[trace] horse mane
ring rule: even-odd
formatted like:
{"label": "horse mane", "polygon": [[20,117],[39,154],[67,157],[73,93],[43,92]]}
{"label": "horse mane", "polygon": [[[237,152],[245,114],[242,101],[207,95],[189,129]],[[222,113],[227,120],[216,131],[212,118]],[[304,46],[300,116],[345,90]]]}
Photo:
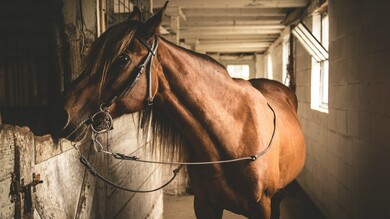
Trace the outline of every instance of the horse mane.
{"label": "horse mane", "polygon": [[222,68],[227,72],[225,66],[220,63],[213,58],[205,54],[199,53],[192,50],[186,49],[188,48],[181,47],[173,43],[162,37],[159,37],[160,40],[164,40],[163,41],[171,46],[175,47],[176,49],[181,50],[185,52],[189,53],[198,58],[200,58],[200,59],[215,65],[216,66]]}
{"label": "horse mane", "polygon": [[[169,119],[169,115],[160,110],[147,110],[138,112],[138,116],[139,120],[137,125],[137,129],[142,142],[150,147],[144,147],[151,149],[153,155],[162,156],[164,160],[179,161],[187,160],[190,147],[188,147],[189,143],[179,130]],[[130,45],[135,37],[137,29],[144,23],[139,21],[126,21],[113,26],[102,34],[93,45],[87,59],[86,65],[83,73],[96,74],[101,74],[101,78],[99,90],[99,100],[101,95],[104,83],[111,66],[114,62]],[[212,58],[206,55],[198,53],[176,45],[161,37],[158,38],[163,41],[179,50],[186,52],[206,62],[214,64],[217,68],[222,68],[226,71],[225,67]],[[145,120],[142,128],[141,119]],[[148,136],[149,130],[152,135]]]}
{"label": "horse mane", "polygon": [[[170,116],[162,110],[146,110],[139,113],[138,131],[143,131],[143,140],[145,144],[148,141],[147,130],[150,130],[153,135],[150,139],[150,146],[152,153],[161,157],[165,160],[176,161],[187,161],[189,158],[189,153],[191,149],[190,144],[191,144],[181,133],[178,127],[175,126],[170,119]],[[216,66],[216,68],[223,68],[224,71],[218,71],[221,73],[226,72],[227,77],[228,75],[225,67],[221,64],[211,57],[204,54],[201,54],[185,48],[179,46],[171,42],[160,36],[159,35],[159,40],[162,40],[169,45],[180,51],[188,53],[194,56],[194,58],[198,58],[204,61],[212,64]],[[143,130],[142,129],[141,124],[142,117],[145,120]]]}
{"label": "horse mane", "polygon": [[[188,144],[178,128],[169,120],[169,116],[161,110],[150,110],[148,111],[144,111],[138,112],[139,117],[138,126],[138,132],[142,132],[142,139],[143,143],[149,146],[145,148],[150,149],[150,150],[154,156],[159,156],[162,160],[167,161],[183,161],[187,160],[188,152]],[[145,123],[143,127],[141,127],[141,119],[145,119]],[[148,136],[149,130],[152,135]]]}

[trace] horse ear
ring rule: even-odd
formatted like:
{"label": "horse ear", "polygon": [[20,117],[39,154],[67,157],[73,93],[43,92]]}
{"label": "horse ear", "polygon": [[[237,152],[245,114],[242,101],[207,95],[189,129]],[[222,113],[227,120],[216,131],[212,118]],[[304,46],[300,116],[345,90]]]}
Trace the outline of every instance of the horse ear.
{"label": "horse ear", "polygon": [[141,19],[141,12],[140,10],[136,5],[133,10],[130,14],[127,20],[128,22],[133,21],[140,21]]}
{"label": "horse ear", "polygon": [[160,25],[161,25],[165,9],[166,9],[168,2],[167,0],[166,2],[161,10],[158,12],[148,20],[145,23],[142,27],[140,33],[143,36],[147,39],[154,35],[159,33]]}

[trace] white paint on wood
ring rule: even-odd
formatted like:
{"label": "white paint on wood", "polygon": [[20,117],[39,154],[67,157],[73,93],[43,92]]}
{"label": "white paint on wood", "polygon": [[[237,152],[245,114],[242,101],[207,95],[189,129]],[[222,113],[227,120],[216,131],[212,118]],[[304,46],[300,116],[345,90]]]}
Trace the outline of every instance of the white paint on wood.
{"label": "white paint on wood", "polygon": [[[15,207],[10,201],[9,192],[11,181],[11,174],[14,170],[14,147],[20,152],[20,173],[25,185],[32,182],[32,173],[40,174],[44,184],[36,185],[36,192],[32,194],[34,207],[34,211],[30,214],[23,212],[24,203],[22,199],[21,213],[22,217],[47,218],[108,218],[118,214],[122,218],[148,218],[151,214],[155,218],[161,218],[162,214],[162,191],[142,195],[121,191],[116,191],[120,196],[109,196],[109,191],[113,189],[106,184],[92,176],[80,163],[78,159],[78,154],[76,150],[69,150],[69,142],[61,142],[55,145],[49,136],[36,137],[26,128],[4,125],[0,125],[0,162],[3,167],[0,171],[0,201],[1,218],[14,218]],[[154,165],[148,165],[130,162],[125,162],[123,171],[129,168],[132,170],[127,175],[117,166],[108,172],[111,160],[105,155],[94,151],[88,143],[78,147],[98,172],[111,180],[116,181],[125,186],[133,186],[144,189],[154,188],[161,185],[161,170]],[[130,125],[131,117],[122,117],[114,122],[119,137],[115,136],[115,131],[110,134],[111,146],[121,151],[121,147],[126,148],[128,142],[133,142],[136,137],[135,128]],[[148,159],[152,159],[145,149],[141,155]],[[116,140],[122,146],[114,146]],[[121,209],[115,208],[120,203]],[[45,146],[48,151],[44,150]]]}

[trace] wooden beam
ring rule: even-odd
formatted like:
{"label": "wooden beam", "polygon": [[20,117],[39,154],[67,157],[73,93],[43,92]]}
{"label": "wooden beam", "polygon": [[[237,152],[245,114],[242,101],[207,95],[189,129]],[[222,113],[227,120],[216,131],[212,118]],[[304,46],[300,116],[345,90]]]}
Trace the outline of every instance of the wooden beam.
{"label": "wooden beam", "polygon": [[278,29],[249,29],[238,31],[234,30],[230,29],[232,30],[217,30],[219,31],[211,30],[200,31],[188,30],[182,30],[181,33],[181,38],[191,37],[206,38],[210,37],[211,36],[219,36],[221,37],[229,35],[234,36],[242,35],[271,34],[278,34],[282,31]]}
{"label": "wooden beam", "polygon": [[286,9],[278,8],[228,8],[224,9],[216,8],[200,8],[192,9],[194,8],[185,9],[183,8],[182,10],[184,14],[185,14],[187,18],[192,17],[241,17],[256,16],[254,17],[263,16],[285,16],[286,14]]}
{"label": "wooden beam", "polygon": [[191,35],[184,37],[183,36],[181,37],[186,39],[186,43],[192,43],[196,41],[197,40],[230,40],[235,39],[246,40],[250,39],[269,40],[273,41],[276,40],[279,36],[279,34],[277,33],[275,34],[248,34],[224,35],[211,35],[201,36]]}
{"label": "wooden beam", "polygon": [[[243,8],[243,7],[247,8],[251,7],[252,8],[268,8],[272,7],[277,8],[288,8],[303,7],[307,5],[308,1],[306,0],[238,0],[220,0],[216,1],[206,0],[195,0],[191,1],[185,0],[170,0],[168,7],[175,6],[180,6],[184,8]],[[154,8],[161,8],[165,4],[166,0],[154,0]]]}
{"label": "wooden beam", "polygon": [[192,17],[188,19],[186,20],[188,21],[181,21],[181,25],[182,27],[205,26],[215,26],[228,25],[232,26],[245,25],[271,25],[280,24],[283,19],[284,19],[284,16],[266,16],[258,17],[252,16],[254,17],[232,17],[234,18],[228,17]]}
{"label": "wooden beam", "polygon": [[268,48],[266,47],[244,47],[240,48],[230,47],[220,47],[210,48],[204,47],[201,45],[200,45],[194,49],[197,51],[208,52],[231,53],[246,53],[250,52],[257,53],[262,53]]}
{"label": "wooden beam", "polygon": [[266,45],[270,46],[274,41],[274,39],[230,39],[218,40],[212,39],[214,40],[206,39],[202,39],[198,41],[200,42],[199,43],[203,45],[215,45],[226,44],[224,45],[231,44],[241,44],[239,43],[246,44],[259,44]]}
{"label": "wooden beam", "polygon": [[277,25],[268,25],[256,26],[248,25],[230,26],[198,26],[186,28],[180,28],[183,30],[190,30],[195,32],[202,31],[234,31],[238,32],[243,31],[249,31],[268,30],[282,30],[286,27],[283,25],[279,25],[281,24]]}
{"label": "wooden beam", "polygon": [[182,7],[170,7],[166,9],[165,14],[169,16],[175,17],[180,16],[184,21],[188,19],[187,18],[185,14],[183,12],[181,8]]}
{"label": "wooden beam", "polygon": [[256,51],[260,49],[264,49],[268,48],[271,44],[272,43],[232,43],[222,44],[224,43],[216,44],[204,44],[200,42],[198,46],[197,45],[197,49],[204,51],[218,52],[219,51],[228,51],[226,50],[233,51],[237,51],[239,52],[243,50],[247,51],[250,50]]}
{"label": "wooden beam", "polygon": [[281,26],[272,26],[268,27],[260,26],[239,26],[227,27],[229,26],[221,27],[196,27],[185,29],[181,29],[182,38],[194,36],[199,37],[205,37],[209,35],[227,36],[228,35],[248,35],[271,34],[278,34],[283,30],[284,26],[280,25]]}

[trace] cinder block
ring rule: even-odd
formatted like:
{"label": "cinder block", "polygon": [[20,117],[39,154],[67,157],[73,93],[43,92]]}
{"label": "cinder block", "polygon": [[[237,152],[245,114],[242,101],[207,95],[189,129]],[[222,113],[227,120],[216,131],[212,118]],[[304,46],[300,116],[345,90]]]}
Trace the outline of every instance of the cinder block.
{"label": "cinder block", "polygon": [[[327,169],[331,175],[335,178],[337,178],[338,174],[338,167],[340,162],[339,158],[335,156],[336,155],[330,153],[328,157]],[[331,188],[335,190],[337,189],[333,188]]]}
{"label": "cinder block", "polygon": [[347,134],[348,136],[357,137],[359,136],[359,113],[355,111],[351,110],[347,112]]}
{"label": "cinder block", "polygon": [[348,83],[348,74],[349,76],[351,62],[350,59],[346,59],[336,62],[331,62],[329,68],[329,85],[343,85],[347,83]]}
{"label": "cinder block", "polygon": [[373,138],[373,142],[381,148],[386,149],[390,149],[390,139],[389,135],[390,131],[389,132],[390,122],[390,117],[386,116],[379,115],[375,115],[374,117]]}
{"label": "cinder block", "polygon": [[373,130],[375,129],[375,125],[374,122],[375,116],[372,114],[361,112],[363,113],[359,113],[359,136],[358,138],[364,141],[368,142],[372,142],[373,136]]}
{"label": "cinder block", "polygon": [[336,110],[336,131],[340,133],[341,134],[346,135],[347,133],[347,115],[346,110]]}
{"label": "cinder block", "polygon": [[[341,184],[343,184],[339,187],[345,187],[349,192],[353,191],[353,167],[350,165],[346,163],[342,162],[340,162],[338,168],[338,178]],[[341,188],[339,189],[343,189],[345,188]]]}
{"label": "cinder block", "polygon": [[330,131],[336,131],[336,113],[335,109],[331,108],[329,108],[329,115],[328,113],[329,117],[328,128]]}
{"label": "cinder block", "polygon": [[352,107],[352,91],[351,91],[353,88],[347,85],[334,85],[336,86],[331,86],[329,89],[329,103],[333,105],[336,109],[340,109],[344,110],[351,109]]}

